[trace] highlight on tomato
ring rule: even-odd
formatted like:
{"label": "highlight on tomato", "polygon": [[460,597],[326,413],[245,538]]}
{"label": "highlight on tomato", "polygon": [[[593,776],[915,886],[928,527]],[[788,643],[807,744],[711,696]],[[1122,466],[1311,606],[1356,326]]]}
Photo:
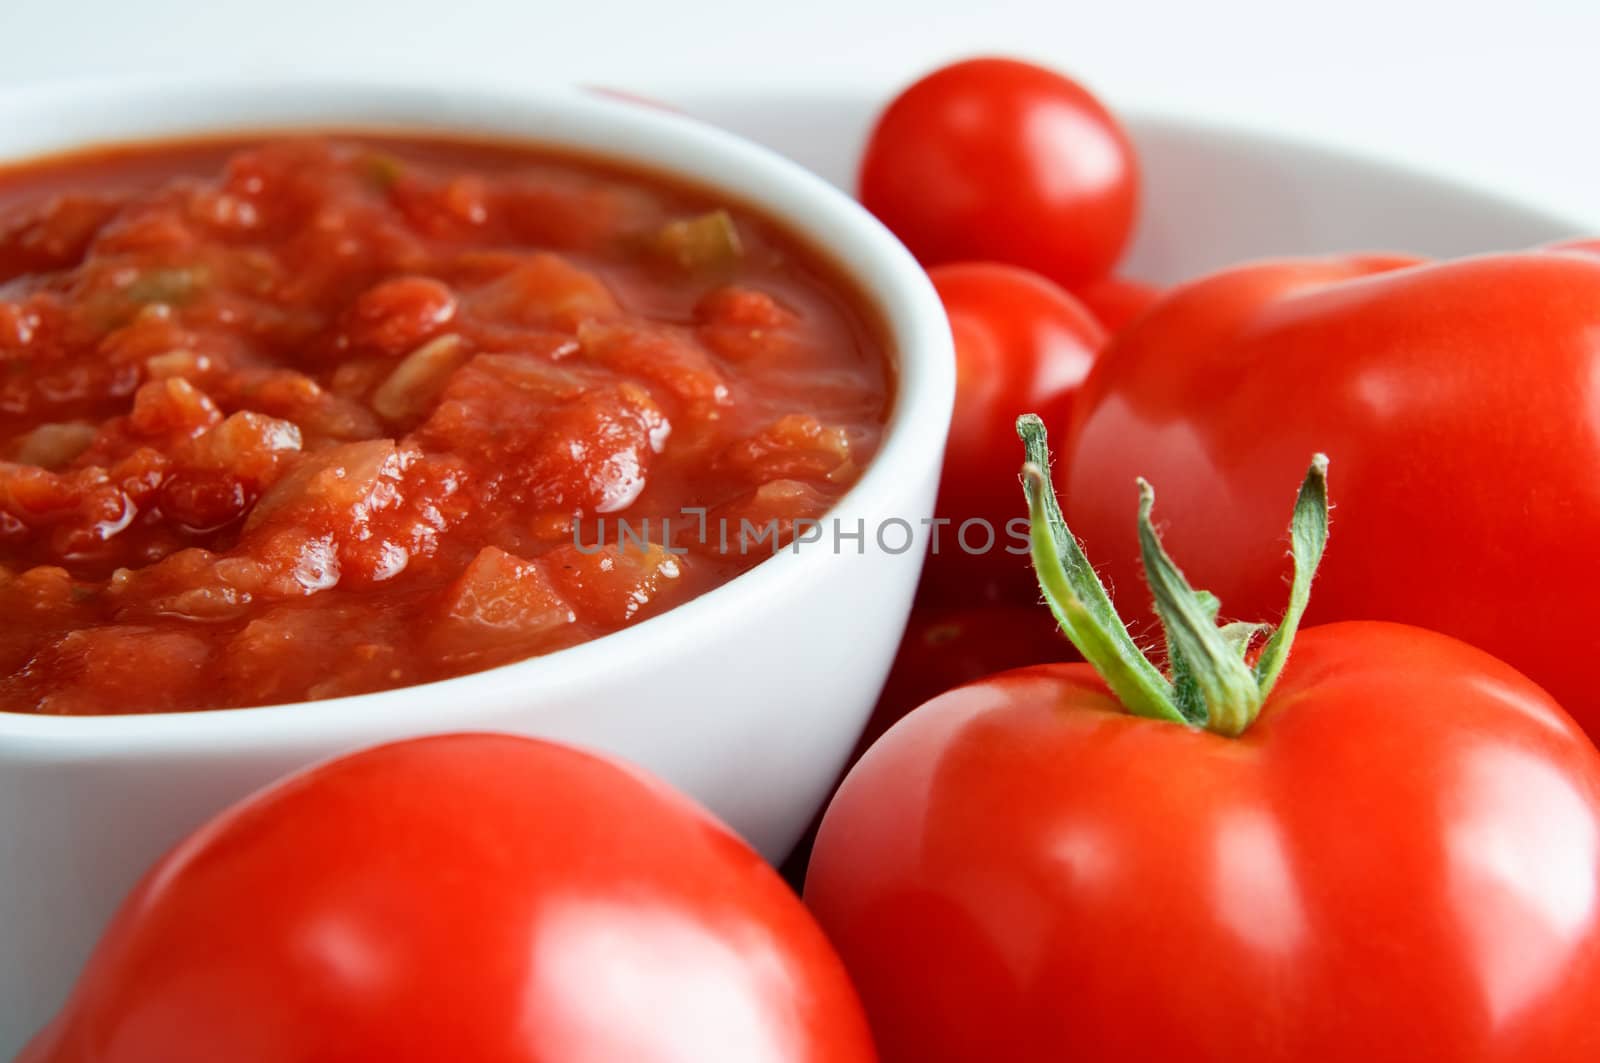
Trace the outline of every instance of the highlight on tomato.
{"label": "highlight on tomato", "polygon": [[897,1063],[1161,1059],[1263,1063],[1566,1063],[1600,1056],[1600,755],[1550,695],[1508,665],[1456,639],[1397,623],[1349,622],[1299,629],[1329,532],[1325,463],[1319,456],[1303,479],[1291,521],[1288,607],[1276,628],[1216,619],[1226,603],[1192,585],[1168,554],[1152,523],[1153,491],[1141,482],[1137,542],[1164,635],[1164,669],[1131,637],[1061,513],[1049,481],[1044,426],[1023,418],[1032,554],[1050,611],[1089,663],[1027,667],[953,690],[923,705],[890,730],[854,768],[825,813],[804,893],[859,987],[883,1059]]}
{"label": "highlight on tomato", "polygon": [[860,1006],[837,957],[797,898],[755,852],[686,798],[633,768],[553,743],[503,735],[465,734],[404,741],[343,757],[284,779],[222,813],[158,862],[128,899],[101,941],[62,1015],[25,1050],[19,1063],[233,1063],[500,1061],[514,1063],[739,1061],[743,1063],[870,1063],[875,1057]]}

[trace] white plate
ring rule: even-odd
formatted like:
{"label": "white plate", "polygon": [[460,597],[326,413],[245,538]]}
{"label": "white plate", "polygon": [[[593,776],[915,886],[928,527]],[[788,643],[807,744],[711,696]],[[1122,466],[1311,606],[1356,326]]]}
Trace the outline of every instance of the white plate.
{"label": "white plate", "polygon": [[[1586,232],[1583,223],[1479,191],[1460,183],[1302,141],[1244,132],[1176,117],[1135,114],[1126,119],[1144,168],[1144,201],[1138,234],[1122,268],[1132,276],[1169,284],[1249,258],[1348,251],[1397,251],[1441,257],[1523,248]],[[881,102],[854,93],[681,95],[666,100],[691,114],[772,147],[846,189],[853,191],[856,161]]]}

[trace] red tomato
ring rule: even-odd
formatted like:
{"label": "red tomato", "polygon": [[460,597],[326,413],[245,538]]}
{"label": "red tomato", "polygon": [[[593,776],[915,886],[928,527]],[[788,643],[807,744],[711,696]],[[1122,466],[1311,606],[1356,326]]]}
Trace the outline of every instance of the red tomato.
{"label": "red tomato", "polygon": [[1104,330],[1075,299],[1057,285],[1030,271],[994,263],[964,263],[935,267],[928,272],[949,316],[956,347],[957,395],[935,516],[945,521],[927,563],[922,592],[931,600],[968,605],[981,601],[1036,602],[1037,590],[1027,556],[1025,511],[1017,488],[1014,425],[1019,414],[1037,410],[1051,426],[1067,427],[1074,395],[1106,339]]}
{"label": "red tomato", "polygon": [[[883,1059],[897,1063],[1094,1060],[1284,1063],[1568,1063],[1600,1057],[1600,756],[1553,700],[1510,666],[1450,637],[1392,623],[1352,622],[1307,630],[1289,648],[1320,547],[1307,548],[1303,488],[1294,537],[1297,571],[1288,616],[1251,665],[1235,627],[1170,627],[1188,671],[1164,676],[1137,650],[1081,555],[1064,563],[1045,547],[1071,554],[1065,524],[1034,534],[1051,606],[1095,665],[1063,664],[1020,669],[954,690],[919,708],[884,736],[848,776],[824,817],[807,878],[806,898],[843,957],[866,1005]],[[1207,608],[1163,554],[1150,573],[1166,609],[1186,601],[1190,621]],[[1160,551],[1145,511],[1140,542]],[[1044,476],[1036,461],[1028,475],[1036,499]]]}
{"label": "red tomato", "polygon": [[1088,664],[1030,667],[956,690],[920,708],[882,739],[849,776],[824,818],[806,881],[806,898],[843,957],[867,1007],[884,1061],[1184,1060],[1188,1063],[1413,1063],[1421,1059],[1481,1063],[1572,1063],[1600,1055],[1594,1004],[1600,991],[1600,763],[1582,735],[1548,697],[1510,668],[1455,640],[1397,624],[1349,623],[1304,632],[1274,699],[1242,739],[1124,714]]}
{"label": "red tomato", "polygon": [[1073,293],[1111,335],[1118,333],[1159,299],[1161,292],[1154,286],[1119,276],[1112,276],[1076,288]]}
{"label": "red tomato", "polygon": [[1539,252],[1430,264],[1394,257],[1303,260],[1238,267],[1177,289],[1109,347],[1077,397],[1075,430],[1059,469],[1068,517],[1131,612],[1146,600],[1126,507],[1136,474],[1168,485],[1163,508],[1172,521],[1171,544],[1195,584],[1216,593],[1235,617],[1272,616],[1282,591],[1285,561],[1275,502],[1294,482],[1305,453],[1321,448],[1341,471],[1338,534],[1318,583],[1310,620],[1384,619],[1438,630],[1488,650],[1542,685],[1595,736],[1600,736],[1600,704],[1591,669],[1599,643],[1585,610],[1600,594],[1595,546],[1600,530],[1600,411],[1593,399],[1600,368],[1600,259],[1582,254]]}
{"label": "red tomato", "polygon": [[860,199],[927,265],[963,259],[992,259],[1029,267],[1070,286],[1098,279],[1113,268],[1132,232],[1138,199],[1138,166],[1131,143],[1114,117],[1084,87],[1053,71],[1014,60],[983,58],[956,63],[933,72],[903,91],[880,117],[868,141],[860,175]]}
{"label": "red tomato", "polygon": [[837,959],[801,905],[756,854],[681,795],[631,769],[557,745],[508,736],[458,735],[402,742],[346,757],[287,779],[221,814],[156,865],[113,922],[61,1017],[23,1053],[22,1063],[271,1063],[325,1059],[348,1061],[675,1061],[871,1061],[874,1056],[858,1003]]}

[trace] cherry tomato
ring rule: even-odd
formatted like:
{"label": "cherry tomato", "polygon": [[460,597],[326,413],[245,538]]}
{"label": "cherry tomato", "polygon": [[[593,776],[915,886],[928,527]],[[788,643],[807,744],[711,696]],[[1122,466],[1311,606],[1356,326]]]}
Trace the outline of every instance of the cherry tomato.
{"label": "cherry tomato", "polygon": [[1111,276],[1074,289],[1073,294],[1085,306],[1110,334],[1115,335],[1145,311],[1160,298],[1160,290],[1151,285],[1119,276]]}
{"label": "cherry tomato", "polygon": [[639,1061],[871,1061],[874,1057],[860,1008],[839,961],[800,904],[761,858],[687,799],[631,769],[562,746],[510,736],[458,735],[408,741],[356,754],[286,779],[220,815],[157,864],[116,916],[61,1017],[24,1052],[22,1063],[288,1063],[292,1061]]}
{"label": "cherry tomato", "polygon": [[1543,686],[1595,736],[1600,736],[1600,702],[1591,667],[1600,644],[1586,609],[1600,594],[1595,548],[1600,529],[1600,409],[1593,400],[1600,373],[1600,258],[1570,251],[1487,256],[1433,265],[1398,256],[1303,260],[1243,266],[1182,286],[1111,344],[1076,398],[1076,427],[1059,467],[1068,519],[1107,572],[1120,604],[1135,613],[1146,599],[1126,505],[1136,474],[1166,485],[1172,544],[1194,584],[1216,593],[1236,617],[1270,616],[1280,595],[1286,560],[1273,502],[1292,485],[1304,453],[1322,448],[1342,471],[1337,537],[1319,581],[1310,620],[1381,619],[1414,624],[1455,636],[1498,656]]}
{"label": "cherry tomato", "polygon": [[1048,69],[1012,60],[982,57],[937,69],[902,92],[882,114],[870,136],[860,171],[860,198],[926,265],[966,259],[990,259],[1032,268],[1070,287],[1097,279],[1111,270],[1129,240],[1136,214],[1139,180],[1134,148],[1118,122],[1095,97],[1077,83]]}
{"label": "cherry tomato", "polygon": [[[888,732],[852,770],[824,816],[804,894],[851,971],[887,1063],[1050,1063],[1061,1060],[1183,1060],[1189,1063],[1416,1063],[1571,1063],[1600,1055],[1600,755],[1556,703],[1528,679],[1480,650],[1440,634],[1384,622],[1349,622],[1271,636],[1253,666],[1239,656],[1238,628],[1170,628],[1189,670],[1162,675],[1082,589],[1093,569],[1054,562],[1070,593],[1045,589],[1069,633],[1098,632],[1079,646],[1095,663],[1028,667],[955,689],[918,708]],[[1162,554],[1161,600],[1207,608]],[[1294,580],[1289,617],[1297,619],[1315,557]],[[1042,533],[1059,548],[1073,541],[1064,525]],[[1295,556],[1307,549],[1297,504]],[[1156,541],[1146,515],[1140,542]]]}
{"label": "cherry tomato", "polygon": [[928,272],[949,316],[956,347],[957,394],[936,509],[941,524],[924,573],[923,593],[926,600],[958,604],[997,601],[1025,604],[1037,601],[1037,590],[1028,560],[1023,506],[1017,484],[1013,423],[1022,412],[1039,411],[1049,424],[1067,427],[1074,394],[1106,339],[1104,330],[1072,296],[1041,276],[1016,267],[992,263],[961,263],[935,267]]}

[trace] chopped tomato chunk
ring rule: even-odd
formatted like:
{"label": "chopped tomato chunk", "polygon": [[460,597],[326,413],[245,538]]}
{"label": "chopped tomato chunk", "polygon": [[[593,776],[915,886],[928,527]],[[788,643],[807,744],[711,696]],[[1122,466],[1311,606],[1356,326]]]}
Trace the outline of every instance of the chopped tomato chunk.
{"label": "chopped tomato chunk", "polygon": [[561,595],[542,563],[525,560],[494,547],[484,547],[445,593],[430,638],[431,647],[442,656],[457,659],[491,658],[499,660],[527,656],[548,647],[577,622],[577,614]]}
{"label": "chopped tomato chunk", "polygon": [[731,403],[732,392],[725,376],[717,367],[711,355],[684,335],[669,329],[620,323],[590,324],[580,328],[578,335],[583,355],[596,364],[638,377],[669,395],[699,418],[716,417],[715,408]]}
{"label": "chopped tomato chunk", "polygon": [[468,299],[475,313],[525,325],[551,326],[571,331],[587,320],[612,316],[620,312],[616,299],[600,279],[555,254],[534,254],[516,263],[505,273],[469,294]]}
{"label": "chopped tomato chunk", "polygon": [[531,356],[480,355],[457,373],[435,413],[417,434],[425,445],[441,446],[471,457],[489,472],[483,483],[490,496],[533,511],[610,513],[627,507],[644,488],[649,467],[670,434],[670,425],[647,391],[638,386],[575,369],[565,369]]}
{"label": "chopped tomato chunk", "polygon": [[669,602],[685,574],[685,559],[662,544],[615,542],[588,549],[571,543],[554,549],[542,558],[551,579],[586,621],[615,627],[660,610]]}
{"label": "chopped tomato chunk", "polygon": [[373,349],[383,354],[395,356],[405,353],[437,333],[449,323],[456,313],[456,297],[449,287],[436,279],[425,277],[402,277],[381,282],[362,293],[354,302],[344,338],[351,347]]}
{"label": "chopped tomato chunk", "polygon": [[747,479],[759,482],[781,479],[831,480],[854,479],[857,471],[848,430],[841,426],[825,426],[809,415],[791,415],[728,447],[719,458],[722,467]]}
{"label": "chopped tomato chunk", "polygon": [[20,670],[20,685],[35,688],[39,713],[77,715],[105,713],[107,705],[126,713],[169,711],[183,707],[209,683],[207,670],[212,648],[202,634],[131,626],[109,625],[70,631],[53,641]]}

